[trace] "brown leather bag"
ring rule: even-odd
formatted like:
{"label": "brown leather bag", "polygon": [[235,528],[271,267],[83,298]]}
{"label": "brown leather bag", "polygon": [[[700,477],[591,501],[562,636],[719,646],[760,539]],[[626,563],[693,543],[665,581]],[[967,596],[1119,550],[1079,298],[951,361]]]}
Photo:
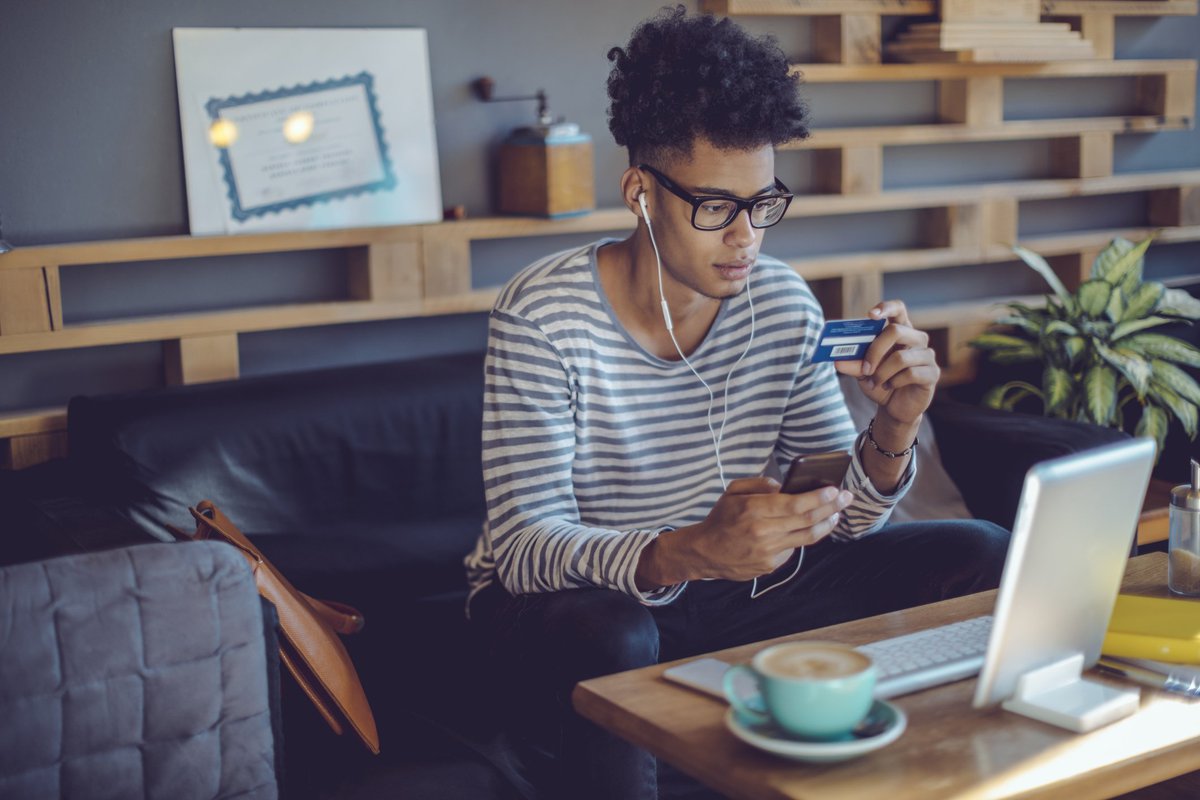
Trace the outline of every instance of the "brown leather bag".
{"label": "brown leather bag", "polygon": [[194,539],[214,539],[224,541],[238,549],[250,564],[259,593],[276,606],[281,629],[280,644],[281,660],[333,730],[340,735],[347,724],[373,754],[381,752],[374,717],[350,657],[337,635],[355,633],[362,629],[365,620],[357,610],[344,604],[311,598],[295,589],[288,581],[212,502],[206,500],[189,509],[197,524]]}

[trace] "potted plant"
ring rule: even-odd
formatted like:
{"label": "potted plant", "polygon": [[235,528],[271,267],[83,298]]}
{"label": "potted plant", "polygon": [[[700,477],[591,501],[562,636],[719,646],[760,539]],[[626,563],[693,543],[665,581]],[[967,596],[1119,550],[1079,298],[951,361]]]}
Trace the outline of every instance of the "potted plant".
{"label": "potted plant", "polygon": [[[1118,237],[1097,256],[1088,279],[1074,293],[1068,292],[1045,259],[1024,247],[1013,247],[1016,254],[1047,281],[1052,291],[1042,306],[1008,302],[1009,315],[997,320],[994,328],[969,342],[999,363],[1041,362],[1041,387],[1016,379],[990,389],[983,398],[985,405],[1009,410],[1028,397],[1039,399],[1046,415],[1126,429],[1132,424],[1134,435],[1155,437],[1161,454],[1171,417],[1178,419],[1190,439],[1197,437],[1200,386],[1182,367],[1200,367],[1200,349],[1177,338],[1152,331],[1161,326],[1200,318],[1200,302],[1181,289],[1169,289],[1161,282],[1143,280],[1143,260],[1153,235],[1136,244]],[[1127,413],[1127,405],[1137,402],[1141,413]]]}

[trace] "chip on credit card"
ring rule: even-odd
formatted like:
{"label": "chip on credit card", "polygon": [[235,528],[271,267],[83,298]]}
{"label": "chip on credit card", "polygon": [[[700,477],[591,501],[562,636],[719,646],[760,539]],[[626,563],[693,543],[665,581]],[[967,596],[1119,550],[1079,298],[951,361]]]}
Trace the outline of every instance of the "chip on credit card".
{"label": "chip on credit card", "polygon": [[871,343],[886,325],[886,319],[855,319],[830,320],[825,323],[820,334],[812,362],[818,362],[862,359]]}

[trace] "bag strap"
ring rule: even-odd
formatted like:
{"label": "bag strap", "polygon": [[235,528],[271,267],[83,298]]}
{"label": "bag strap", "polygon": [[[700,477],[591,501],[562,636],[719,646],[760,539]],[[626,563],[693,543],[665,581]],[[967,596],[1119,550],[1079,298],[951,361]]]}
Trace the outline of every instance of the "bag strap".
{"label": "bag strap", "polygon": [[350,605],[312,598],[298,591],[218,508],[208,500],[188,509],[198,524],[193,539],[222,541],[236,547],[249,562],[260,595],[275,604],[279,617],[279,650],[281,663],[294,678],[335,733],[342,734],[348,724],[371,753],[380,753],[378,734],[373,715],[352,662],[337,633],[354,633],[363,627],[364,616]]}
{"label": "bag strap", "polygon": [[[266,560],[261,551],[246,538],[211,501],[205,500],[188,509],[197,522],[196,534],[192,538],[199,540],[210,539],[215,535],[240,550],[253,561],[260,564]],[[359,610],[345,603],[315,598],[296,590],[317,615],[339,634],[350,635],[361,632],[365,625],[365,617]]]}
{"label": "bag strap", "polygon": [[343,635],[347,635],[359,633],[365,625],[365,619],[361,612],[347,604],[334,601],[313,598],[305,593],[300,593],[313,609],[315,613],[328,623],[334,630]]}

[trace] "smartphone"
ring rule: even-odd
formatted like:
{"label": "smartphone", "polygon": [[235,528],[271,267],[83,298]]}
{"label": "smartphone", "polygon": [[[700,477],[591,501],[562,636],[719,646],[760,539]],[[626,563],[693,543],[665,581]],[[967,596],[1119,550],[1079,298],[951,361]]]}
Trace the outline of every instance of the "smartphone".
{"label": "smartphone", "polygon": [[785,493],[801,493],[811,491],[826,486],[841,487],[851,460],[851,454],[845,450],[826,453],[799,456],[794,459],[785,478],[781,491]]}

